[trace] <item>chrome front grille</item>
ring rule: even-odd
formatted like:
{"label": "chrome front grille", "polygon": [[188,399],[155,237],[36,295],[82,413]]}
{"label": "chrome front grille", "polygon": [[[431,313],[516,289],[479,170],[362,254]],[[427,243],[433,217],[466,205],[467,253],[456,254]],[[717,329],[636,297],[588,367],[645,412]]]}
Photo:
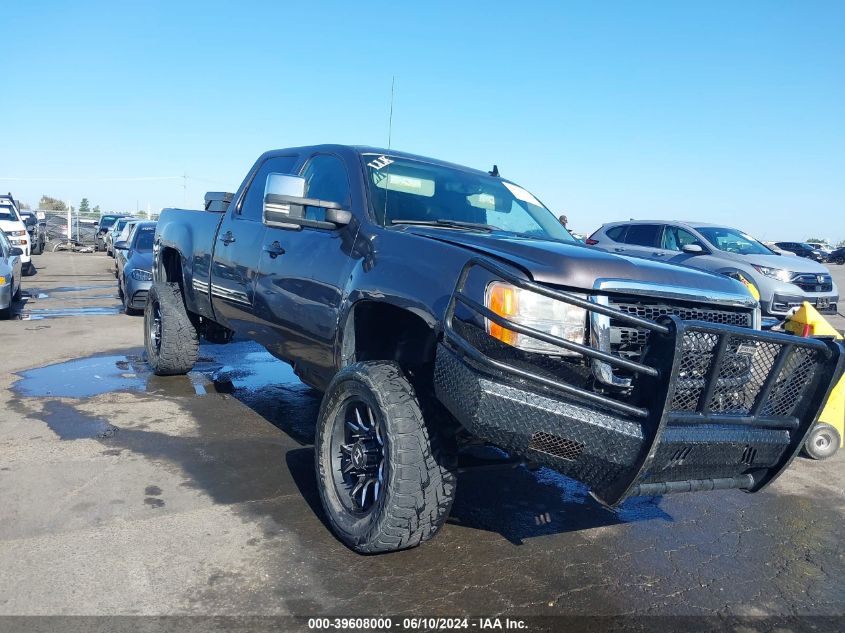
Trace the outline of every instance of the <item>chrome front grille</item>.
{"label": "chrome front grille", "polygon": [[[753,315],[752,311],[730,310],[649,300],[645,298],[636,300],[610,297],[609,305],[623,312],[652,320],[665,315],[674,315],[686,321],[693,320],[743,327],[753,327]],[[648,339],[648,331],[631,327],[616,320],[610,319],[612,351],[633,359],[639,358]]]}
{"label": "chrome front grille", "polygon": [[832,278],[830,274],[801,273],[797,273],[791,277],[791,282],[806,292],[828,292],[832,291]]}
{"label": "chrome front grille", "polygon": [[[674,315],[685,321],[696,320],[710,323],[755,328],[755,311],[752,307],[730,306],[709,306],[693,301],[659,298],[652,296],[595,296],[593,300],[631,315],[653,320],[666,315]],[[631,326],[613,318],[594,316],[591,329],[592,345],[597,348],[635,361],[640,359],[648,342],[649,331]],[[593,362],[594,374],[600,382],[620,387],[626,387],[631,385],[630,375],[623,371],[613,369],[603,362]]]}

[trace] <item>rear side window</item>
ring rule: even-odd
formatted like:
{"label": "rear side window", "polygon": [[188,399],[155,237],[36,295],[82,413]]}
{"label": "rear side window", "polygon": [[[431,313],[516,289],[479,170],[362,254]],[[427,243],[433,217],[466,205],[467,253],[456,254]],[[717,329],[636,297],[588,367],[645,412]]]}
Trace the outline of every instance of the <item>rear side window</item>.
{"label": "rear side window", "polygon": [[657,247],[658,241],[661,231],[661,225],[643,225],[629,225],[625,239],[625,243],[635,245],[650,247]]}
{"label": "rear side window", "polygon": [[608,237],[617,242],[625,242],[625,234],[628,227],[625,225],[621,226],[613,227],[607,230],[606,233]]}

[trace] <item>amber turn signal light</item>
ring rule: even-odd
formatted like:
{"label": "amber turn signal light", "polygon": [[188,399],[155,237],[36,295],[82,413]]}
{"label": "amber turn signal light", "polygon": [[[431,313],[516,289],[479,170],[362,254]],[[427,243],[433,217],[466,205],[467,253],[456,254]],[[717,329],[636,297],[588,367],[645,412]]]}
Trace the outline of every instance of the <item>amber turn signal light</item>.
{"label": "amber turn signal light", "polygon": [[[515,287],[506,284],[494,283],[488,287],[486,301],[488,308],[496,314],[505,318],[512,318],[518,314],[518,299]],[[517,333],[487,319],[488,334],[493,337],[509,345],[514,345],[517,338]]]}

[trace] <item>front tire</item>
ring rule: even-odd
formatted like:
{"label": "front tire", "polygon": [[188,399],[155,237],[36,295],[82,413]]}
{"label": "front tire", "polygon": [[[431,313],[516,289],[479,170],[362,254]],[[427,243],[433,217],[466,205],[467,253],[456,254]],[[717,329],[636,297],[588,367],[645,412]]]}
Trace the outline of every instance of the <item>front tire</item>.
{"label": "front tire", "polygon": [[317,481],[322,503],[332,529],[341,541],[359,553],[385,553],[413,547],[433,537],[448,516],[455,494],[456,478],[452,463],[442,446],[437,431],[426,425],[416,393],[398,364],[390,362],[368,362],[351,365],[337,374],[325,394],[319,414],[315,447]]}
{"label": "front tire", "polygon": [[191,370],[198,357],[198,333],[188,315],[179,283],[155,282],[151,287],[144,313],[145,346],[148,362],[156,375],[183,375]]}
{"label": "front tire", "polygon": [[36,274],[36,268],[31,260],[25,264],[23,268],[23,276],[32,276]]}
{"label": "front tire", "polygon": [[122,302],[122,306],[124,314],[131,316],[135,315],[137,312],[137,310],[131,307],[131,298],[124,289],[125,287],[125,280],[122,284],[119,279],[118,285],[119,287],[119,295]]}
{"label": "front tire", "polygon": [[815,460],[824,460],[834,455],[840,446],[841,442],[841,438],[839,433],[832,425],[825,423],[819,423],[812,430],[806,440],[802,452],[807,456]]}

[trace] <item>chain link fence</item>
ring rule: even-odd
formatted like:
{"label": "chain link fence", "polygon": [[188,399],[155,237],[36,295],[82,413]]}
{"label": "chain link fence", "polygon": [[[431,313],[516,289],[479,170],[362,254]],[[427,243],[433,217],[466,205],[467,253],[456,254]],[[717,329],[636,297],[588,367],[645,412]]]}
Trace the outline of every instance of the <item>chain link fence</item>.
{"label": "chain link fence", "polygon": [[71,223],[70,232],[68,232],[67,211],[39,210],[45,214],[46,230],[48,241],[54,244],[70,240],[85,246],[94,246],[97,229],[97,220],[92,218],[78,217],[75,213],[71,217]]}

